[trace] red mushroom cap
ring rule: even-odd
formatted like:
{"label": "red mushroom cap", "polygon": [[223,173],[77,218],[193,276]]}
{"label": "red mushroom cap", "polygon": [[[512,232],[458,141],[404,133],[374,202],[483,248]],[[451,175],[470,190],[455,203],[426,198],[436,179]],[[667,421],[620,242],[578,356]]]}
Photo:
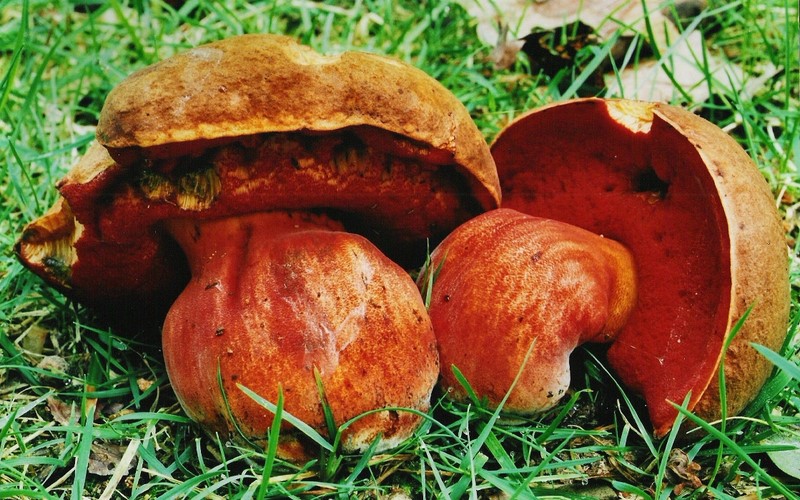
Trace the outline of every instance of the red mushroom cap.
{"label": "red mushroom cap", "polygon": [[457,399],[466,399],[468,393],[460,384],[451,367],[456,367],[466,378],[472,390],[496,408],[507,397],[503,410],[518,414],[533,414],[553,407],[566,392],[570,383],[569,355],[580,343],[613,341],[636,305],[636,270],[630,253],[620,244],[577,227],[557,221],[535,217],[503,207],[480,215],[461,225],[437,246],[417,283],[424,289],[434,280],[430,296],[429,311],[439,347],[442,370],[441,384],[446,392]]}

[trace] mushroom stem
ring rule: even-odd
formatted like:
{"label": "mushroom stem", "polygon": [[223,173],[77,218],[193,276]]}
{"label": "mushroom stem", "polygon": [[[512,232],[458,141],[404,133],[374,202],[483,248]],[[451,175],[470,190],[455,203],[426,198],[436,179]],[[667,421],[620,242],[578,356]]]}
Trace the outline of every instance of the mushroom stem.
{"label": "mushroom stem", "polygon": [[[433,253],[428,270],[436,273],[429,310],[439,345],[442,366],[459,368],[480,398],[485,396],[491,406],[496,406],[510,389],[519,372],[520,376],[504,407],[508,411],[524,415],[552,408],[569,387],[569,355],[579,345],[586,342],[610,342],[623,327],[636,302],[636,275],[634,261],[629,251],[619,243],[568,224],[530,216],[508,209],[499,209],[479,216],[462,225],[442,242]],[[446,369],[442,375],[444,387],[462,399],[465,395],[453,374]],[[424,283],[429,277],[423,272],[419,283]]]}
{"label": "mushroom stem", "polygon": [[259,213],[250,216],[230,217],[203,221],[189,218],[167,220],[164,224],[169,234],[178,242],[186,257],[193,279],[206,274],[208,268],[214,269],[214,273],[235,278],[252,263],[247,261],[253,257],[246,254],[252,250],[253,244],[250,240],[265,241],[300,231],[316,230],[327,231],[344,231],[343,226],[337,222],[324,216],[301,212],[274,211]]}
{"label": "mushroom stem", "polygon": [[[175,393],[188,415],[211,430],[226,434],[238,427],[250,438],[264,438],[274,415],[246,395],[238,386],[243,385],[274,403],[282,390],[286,410],[324,435],[328,431],[317,386],[319,376],[337,426],[368,411],[390,407],[405,407],[426,412],[439,369],[432,328],[419,293],[410,277],[363,237],[337,230],[340,225],[326,218],[303,213],[270,212],[205,221],[175,220],[165,224],[187,255],[193,277],[167,314],[163,329],[163,344],[166,367]],[[397,445],[411,434],[421,420],[416,414],[388,410],[363,417],[345,429],[341,444],[346,451],[361,451],[382,435],[381,449]],[[298,442],[297,434],[285,423],[278,452],[286,459],[307,460],[309,450]]]}

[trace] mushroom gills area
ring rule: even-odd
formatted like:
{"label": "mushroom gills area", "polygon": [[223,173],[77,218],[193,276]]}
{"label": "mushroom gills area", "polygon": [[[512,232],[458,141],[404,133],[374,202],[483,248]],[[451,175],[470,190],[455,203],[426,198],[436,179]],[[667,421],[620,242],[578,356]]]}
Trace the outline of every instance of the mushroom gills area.
{"label": "mushroom gills area", "polygon": [[656,431],[670,426],[677,413],[667,402],[681,403],[691,391],[694,404],[715,374],[727,327],[731,282],[727,232],[721,205],[702,159],[684,137],[656,117],[647,131],[634,132],[616,122],[605,111],[576,106],[549,109],[504,134],[493,147],[504,195],[503,206],[537,216],[564,221],[623,243],[635,257],[638,277],[638,305],[608,352],[609,361],[625,385],[643,395]]}
{"label": "mushroom gills area", "polygon": [[[133,162],[122,182],[130,185],[130,192],[114,203],[104,218],[119,220],[114,211],[132,211],[147,203],[151,219],[175,218],[185,212],[194,212],[207,218],[278,209],[304,210],[325,207],[361,224],[349,229],[380,237],[382,232],[395,241],[417,241],[431,236],[441,237],[457,223],[467,219],[479,211],[478,203],[470,197],[466,182],[449,155],[384,131],[368,127],[353,127],[336,131],[269,133],[230,139],[225,145],[212,140],[213,147],[204,149],[196,144],[183,145],[187,153],[180,155],[180,145],[170,145],[168,152],[177,156]],[[103,232],[106,237],[123,238],[129,228],[109,225]],[[155,150],[152,155],[165,154]]]}
{"label": "mushroom gills area", "polygon": [[[180,402],[190,417],[209,428],[225,433],[233,431],[233,421],[254,440],[264,438],[274,416],[239,389],[239,383],[274,403],[282,390],[286,410],[326,435],[327,431],[315,378],[319,376],[337,425],[367,411],[390,407],[407,407],[426,412],[438,372],[438,361],[432,329],[419,294],[411,278],[361,236],[339,231],[339,225],[323,217],[276,212],[199,222],[185,219],[172,221],[167,226],[187,254],[193,277],[167,314],[163,330],[163,347],[167,371]],[[389,410],[369,415],[348,428],[342,441],[346,450],[364,450],[380,433],[384,449],[397,444],[411,434],[421,419],[412,413]],[[279,451],[289,458],[298,458],[286,446]],[[295,435],[285,423],[286,435]]]}

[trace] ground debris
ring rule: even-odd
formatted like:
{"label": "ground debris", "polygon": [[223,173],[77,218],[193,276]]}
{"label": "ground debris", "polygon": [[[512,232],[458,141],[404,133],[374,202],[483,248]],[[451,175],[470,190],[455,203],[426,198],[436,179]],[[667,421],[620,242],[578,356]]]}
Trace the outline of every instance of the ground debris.
{"label": "ground debris", "polygon": [[73,424],[78,419],[78,413],[75,409],[73,404],[67,403],[62,400],[55,397],[49,397],[47,400],[47,405],[55,422],[64,426]]}
{"label": "ground debris", "polygon": [[703,27],[711,17],[706,0],[678,0],[667,7],[660,1],[606,0],[587,2],[575,0],[460,0],[459,2],[476,21],[478,38],[493,49],[489,59],[499,70],[512,66],[521,49],[528,57],[532,69],[555,77],[558,72],[574,67],[582,71],[589,68],[588,58],[578,55],[584,47],[599,47],[606,42],[612,42],[608,53],[615,61],[616,71],[606,65],[595,66],[586,83],[592,96],[605,87],[606,97],[622,97],[652,100],[690,99],[700,104],[710,98],[706,80],[713,77],[720,86],[728,85],[732,93],[739,88],[735,86],[744,79],[742,69],[710,52],[706,44]]}
{"label": "ground debris", "polygon": [[[127,447],[108,443],[96,442],[92,444],[92,450],[89,458],[88,467],[88,471],[93,474],[104,476],[108,476],[112,475],[120,462]],[[127,474],[131,466],[129,461],[126,469],[123,474]]]}
{"label": "ground debris", "polygon": [[[67,360],[60,356],[56,355],[46,355],[36,365],[36,367],[42,370],[53,374],[53,378],[57,378],[59,375],[63,375],[67,373],[69,369],[69,364]],[[43,374],[43,378],[49,378],[48,376]]]}
{"label": "ground debris", "polygon": [[675,486],[675,493],[680,494],[685,488],[697,489],[703,486],[703,483],[697,474],[701,471],[701,466],[697,463],[691,460],[683,450],[676,448],[671,451],[669,456],[667,477]]}

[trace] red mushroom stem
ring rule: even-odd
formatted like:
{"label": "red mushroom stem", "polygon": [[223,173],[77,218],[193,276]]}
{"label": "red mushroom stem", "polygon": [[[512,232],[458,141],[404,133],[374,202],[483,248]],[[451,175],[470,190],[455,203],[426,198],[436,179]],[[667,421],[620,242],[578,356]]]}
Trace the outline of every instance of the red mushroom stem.
{"label": "red mushroom stem", "polygon": [[[326,218],[302,213],[269,212],[205,221],[184,219],[167,222],[167,228],[186,253],[193,277],[171,308],[164,323],[163,342],[166,366],[174,391],[189,416],[212,430],[228,433],[236,425],[252,438],[265,436],[274,416],[239,389],[239,383],[274,403],[282,389],[286,410],[324,434],[328,434],[314,372],[318,372],[337,426],[367,411],[390,407],[403,407],[426,411],[439,369],[432,328],[418,292],[411,278],[363,237],[337,230],[339,225]],[[393,447],[412,433],[420,418],[412,413],[386,410],[362,418],[346,430],[342,442],[346,451],[363,450],[378,436],[383,436],[382,448]],[[303,460],[307,451],[292,438],[282,442],[278,452],[288,459]]]}

